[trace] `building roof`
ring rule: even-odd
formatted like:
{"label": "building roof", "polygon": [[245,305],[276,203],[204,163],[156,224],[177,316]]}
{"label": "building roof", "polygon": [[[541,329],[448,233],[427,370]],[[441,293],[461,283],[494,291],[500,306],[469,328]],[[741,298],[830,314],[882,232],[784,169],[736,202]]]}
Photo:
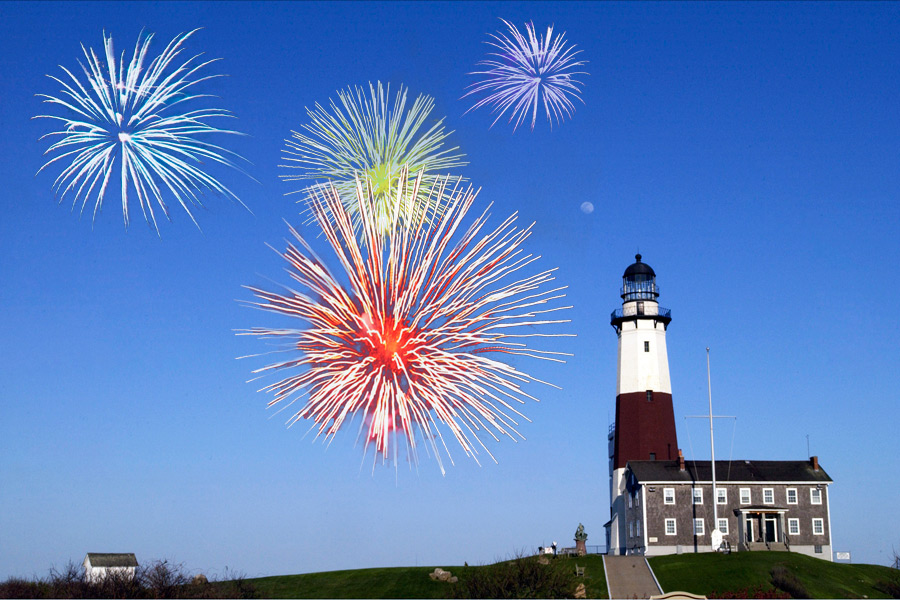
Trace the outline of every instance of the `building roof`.
{"label": "building roof", "polygon": [[134,553],[87,553],[86,559],[92,567],[137,567],[138,563]]}
{"label": "building roof", "polygon": [[651,277],[655,277],[655,272],[648,264],[641,262],[642,257],[640,253],[635,255],[636,262],[626,268],[623,277],[632,277],[636,275],[646,275]]}
{"label": "building roof", "polygon": [[[795,482],[828,483],[833,481],[821,467],[815,471],[809,461],[759,461],[743,460],[721,461],[716,460],[716,482]],[[672,461],[629,461],[628,466],[634,474],[638,482],[673,482],[712,481],[710,461],[701,461],[685,460],[685,470],[681,471],[677,460]]]}

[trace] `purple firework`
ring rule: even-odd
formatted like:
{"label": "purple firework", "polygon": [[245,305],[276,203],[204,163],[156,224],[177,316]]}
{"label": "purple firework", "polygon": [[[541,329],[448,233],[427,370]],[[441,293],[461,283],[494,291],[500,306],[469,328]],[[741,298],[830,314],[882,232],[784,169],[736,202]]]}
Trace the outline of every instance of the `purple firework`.
{"label": "purple firework", "polygon": [[488,105],[497,116],[491,127],[509,110],[510,114],[509,123],[515,120],[514,131],[531,112],[531,129],[534,129],[539,102],[543,105],[552,128],[553,121],[562,122],[564,116],[571,117],[575,109],[572,99],[582,100],[579,96],[581,83],[572,77],[588,73],[573,70],[587,62],[575,58],[581,51],[576,51],[574,45],[567,45],[563,34],[553,37],[553,25],[549,26],[545,36],[537,36],[533,23],[525,23],[527,37],[521,34],[515,26],[506,20],[501,19],[509,29],[508,36],[501,33],[491,34],[492,40],[485,42],[499,50],[488,54],[492,57],[478,63],[488,69],[469,73],[473,75],[483,75],[483,79],[468,86],[470,90],[462,97],[490,92],[488,96],[481,99],[466,112]]}

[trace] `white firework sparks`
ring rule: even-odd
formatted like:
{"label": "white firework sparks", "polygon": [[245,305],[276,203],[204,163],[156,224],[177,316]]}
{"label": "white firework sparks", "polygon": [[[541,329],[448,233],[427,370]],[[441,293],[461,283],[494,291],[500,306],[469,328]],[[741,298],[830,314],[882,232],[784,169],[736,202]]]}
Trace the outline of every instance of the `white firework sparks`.
{"label": "white firework sparks", "polygon": [[228,157],[239,155],[196,137],[217,133],[238,134],[209,124],[207,120],[234,116],[226,110],[211,108],[180,111],[183,104],[209,95],[193,93],[193,86],[222,75],[197,76],[199,71],[217,59],[200,62],[198,54],[181,63],[176,62],[187,39],[198,30],[175,36],[160,55],[145,66],[152,35],[139,36],[131,59],[127,62],[124,51],[117,59],[111,37],[103,33],[104,51],[100,56],[82,44],[85,63],[79,62],[85,78],[84,82],[65,67],[59,66],[68,77],[47,76],[63,86],[58,96],[38,94],[47,103],[68,109],[70,116],[36,115],[59,122],[60,128],[42,137],[59,137],[44,154],[62,152],[46,162],[38,172],[59,161],[67,163],[52,185],[61,203],[68,194],[73,194],[73,210],[80,200],[82,213],[90,198],[94,198],[93,219],[100,211],[114,171],[119,172],[124,223],[129,224],[129,192],[133,190],[146,220],[158,232],[155,204],[170,218],[164,196],[171,194],[197,225],[190,205],[202,205],[200,197],[205,190],[230,197],[244,205],[230,190],[202,169],[204,159],[237,168]]}

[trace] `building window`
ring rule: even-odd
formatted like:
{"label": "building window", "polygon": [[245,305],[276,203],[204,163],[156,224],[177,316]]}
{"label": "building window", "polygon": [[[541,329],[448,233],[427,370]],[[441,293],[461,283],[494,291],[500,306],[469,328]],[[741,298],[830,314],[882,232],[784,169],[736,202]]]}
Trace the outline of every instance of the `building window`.
{"label": "building window", "polygon": [[717,488],[717,504],[727,504],[727,488]]}
{"label": "building window", "polygon": [[750,488],[740,488],[740,504],[745,505],[751,503],[751,492]]}
{"label": "building window", "polygon": [[633,493],[629,492],[628,495],[628,508],[632,508],[633,504]]}
{"label": "building window", "polygon": [[763,488],[763,504],[774,504],[774,488]]}
{"label": "building window", "polygon": [[703,505],[703,488],[693,488],[693,504],[698,505]]}
{"label": "building window", "polygon": [[652,402],[653,400],[653,394],[652,390],[647,390],[646,392],[646,396],[647,402]]}
{"label": "building window", "polygon": [[633,522],[629,522],[629,531],[628,536],[630,537],[634,537],[634,526]]}
{"label": "building window", "polygon": [[721,533],[725,535],[729,534],[728,527],[728,518],[719,518],[718,521],[718,528]]}
{"label": "building window", "polygon": [[636,535],[637,537],[641,537],[641,521],[639,520],[637,521],[636,522]]}
{"label": "building window", "polygon": [[824,523],[822,518],[812,518],[812,529],[814,535],[824,535]]}
{"label": "building window", "polygon": [[704,536],[704,520],[701,518],[697,518],[693,520],[694,526],[693,532],[695,536]]}
{"label": "building window", "polygon": [[672,536],[676,535],[676,519],[672,518],[666,518],[665,521],[665,534],[668,535],[672,535]]}
{"label": "building window", "polygon": [[789,518],[788,521],[788,533],[791,535],[799,535],[800,531],[799,522],[799,518]]}
{"label": "building window", "polygon": [[795,505],[798,504],[798,497],[796,488],[787,488],[786,493],[787,504],[791,505],[791,504]]}
{"label": "building window", "polygon": [[648,341],[644,341],[644,352],[649,352],[650,350],[650,342]]}
{"label": "building window", "polygon": [[664,504],[669,505],[676,505],[675,498],[675,492],[674,488],[664,488]]}
{"label": "building window", "polygon": [[811,488],[810,491],[811,504],[818,505],[822,504],[822,500],[821,489],[815,488]]}
{"label": "building window", "polygon": [[634,499],[635,505],[636,507],[640,507],[640,492],[639,490],[635,490],[634,495]]}
{"label": "building window", "polygon": [[822,554],[823,551],[822,546],[823,545],[815,545],[814,548],[814,552],[817,554]]}

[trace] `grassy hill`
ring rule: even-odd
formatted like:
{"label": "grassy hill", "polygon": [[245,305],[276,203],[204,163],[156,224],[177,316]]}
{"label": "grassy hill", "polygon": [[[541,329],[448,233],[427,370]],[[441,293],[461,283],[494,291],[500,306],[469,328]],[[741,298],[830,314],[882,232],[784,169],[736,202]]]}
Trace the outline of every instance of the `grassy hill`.
{"label": "grassy hill", "polygon": [[[837,564],[794,553],[780,552],[754,552],[729,554],[684,554],[650,558],[650,563],[664,591],[680,590],[707,595],[713,592],[738,592],[759,587],[765,590],[772,590],[772,569],[781,565],[786,572],[795,576],[812,598],[891,598],[887,592],[876,587],[880,582],[893,581],[900,587],[900,574],[897,570],[875,565]],[[403,567],[352,570],[270,577],[246,580],[254,586],[262,597],[275,598],[446,598],[453,594],[452,584],[432,581],[428,575],[435,567]],[[589,598],[607,598],[607,591],[601,556],[594,555],[581,558],[561,558],[553,563],[564,569],[574,569],[575,564],[585,567],[585,584]],[[441,566],[462,579],[490,566],[475,567]]]}
{"label": "grassy hill", "polygon": [[673,555],[650,558],[649,562],[660,584],[665,591],[680,590],[709,596],[713,591],[736,591],[760,586],[764,589],[772,589],[772,569],[780,564],[803,585],[811,598],[891,598],[887,593],[874,587],[880,582],[892,580],[900,584],[900,572],[883,566],[860,564],[838,564],[795,553],[781,552],[740,552],[727,555],[710,553]]}
{"label": "grassy hill", "polygon": [[[453,594],[452,584],[433,581],[427,575],[434,571],[433,567],[375,568],[259,578],[246,580],[265,598],[446,598]],[[589,598],[607,598],[606,585],[601,557],[596,555],[579,558],[559,558],[553,563],[564,569],[570,568],[574,574],[575,565],[586,567],[584,582]],[[461,579],[487,567],[440,566]]]}

